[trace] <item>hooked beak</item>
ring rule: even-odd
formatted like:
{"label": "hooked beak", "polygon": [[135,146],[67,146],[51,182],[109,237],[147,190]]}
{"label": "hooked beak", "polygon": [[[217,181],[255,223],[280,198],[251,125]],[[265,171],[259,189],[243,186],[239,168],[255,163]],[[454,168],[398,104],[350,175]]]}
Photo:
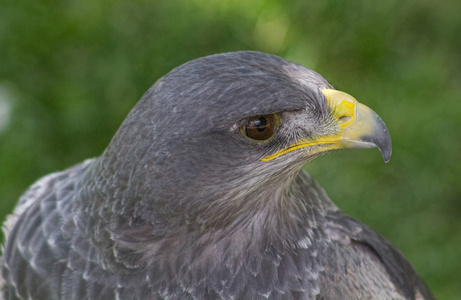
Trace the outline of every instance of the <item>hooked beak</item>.
{"label": "hooked beak", "polygon": [[381,118],[372,110],[366,106],[358,102],[355,98],[348,94],[343,92],[331,89],[323,89],[322,92],[326,99],[328,106],[335,121],[339,128],[338,132],[334,134],[322,135],[314,139],[303,139],[292,145],[280,150],[274,154],[264,157],[262,161],[268,161],[294,150],[307,147],[316,146],[309,154],[313,154],[336,149],[359,148],[372,148],[377,147],[380,151],[385,162],[389,161],[392,149],[391,139],[387,128]]}

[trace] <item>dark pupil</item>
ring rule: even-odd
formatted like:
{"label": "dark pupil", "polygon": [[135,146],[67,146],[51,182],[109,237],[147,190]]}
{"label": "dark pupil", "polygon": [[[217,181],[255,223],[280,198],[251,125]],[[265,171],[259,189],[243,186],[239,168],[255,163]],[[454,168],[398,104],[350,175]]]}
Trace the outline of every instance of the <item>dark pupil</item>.
{"label": "dark pupil", "polygon": [[276,121],[274,115],[266,115],[264,116],[257,116],[250,118],[247,122],[244,127],[244,133],[249,137],[256,140],[267,140],[273,135],[275,130],[274,125],[276,125]]}
{"label": "dark pupil", "polygon": [[262,117],[260,117],[255,123],[257,124],[255,124],[257,128],[257,129],[259,132],[263,132],[266,128],[267,122],[266,118]]}

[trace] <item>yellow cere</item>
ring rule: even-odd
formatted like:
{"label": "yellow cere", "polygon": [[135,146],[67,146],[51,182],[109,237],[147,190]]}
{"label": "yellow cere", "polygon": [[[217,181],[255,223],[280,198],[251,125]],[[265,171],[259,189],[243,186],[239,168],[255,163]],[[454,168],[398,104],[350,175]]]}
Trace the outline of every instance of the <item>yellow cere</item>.
{"label": "yellow cere", "polygon": [[356,99],[346,93],[331,89],[323,89],[322,92],[327,100],[327,104],[332,114],[340,128],[339,132],[333,135],[329,135],[321,136],[314,140],[306,139],[301,140],[294,144],[289,146],[261,159],[263,161],[269,161],[292,151],[302,148],[318,145],[326,145],[314,152],[316,153],[328,150],[342,148],[342,146],[337,144],[341,137],[343,130],[353,123],[355,119],[357,103]]}
{"label": "yellow cere", "polygon": [[355,119],[356,99],[346,93],[335,90],[329,89],[325,89],[321,91],[325,95],[327,102],[328,106],[331,111],[333,116],[340,126],[342,130],[343,129],[350,125]]}

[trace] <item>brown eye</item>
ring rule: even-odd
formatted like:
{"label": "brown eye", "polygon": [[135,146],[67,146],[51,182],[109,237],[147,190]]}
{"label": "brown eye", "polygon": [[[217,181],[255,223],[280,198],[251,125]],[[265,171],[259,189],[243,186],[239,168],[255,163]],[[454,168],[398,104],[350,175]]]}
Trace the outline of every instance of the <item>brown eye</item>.
{"label": "brown eye", "polygon": [[252,117],[248,119],[246,123],[242,127],[242,132],[248,137],[252,139],[260,141],[267,140],[272,137],[275,133],[277,128],[278,118],[276,114],[272,114],[268,115],[265,115]]}

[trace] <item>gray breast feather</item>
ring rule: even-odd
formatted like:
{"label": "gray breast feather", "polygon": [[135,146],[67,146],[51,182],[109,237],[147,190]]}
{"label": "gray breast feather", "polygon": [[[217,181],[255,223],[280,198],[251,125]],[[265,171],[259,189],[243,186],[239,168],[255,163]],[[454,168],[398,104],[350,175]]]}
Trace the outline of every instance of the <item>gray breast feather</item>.
{"label": "gray breast feather", "polygon": [[[6,233],[8,237],[2,263],[2,280],[9,282],[4,288],[5,299],[220,299],[238,298],[243,295],[258,299],[290,299],[323,297],[327,299],[363,298],[404,299],[434,299],[431,293],[409,264],[395,248],[381,236],[366,226],[342,213],[337,211],[321,188],[303,171],[298,178],[300,196],[308,198],[312,207],[324,207],[330,212],[311,214],[311,221],[317,225],[306,228],[300,236],[297,246],[270,245],[266,248],[255,248],[256,253],[246,253],[238,261],[225,260],[231,256],[217,253],[212,256],[214,267],[203,273],[193,271],[190,263],[200,259],[200,253],[206,253],[206,248],[196,244],[198,237],[191,235],[183,236],[181,252],[166,252],[171,259],[160,259],[148,268],[134,269],[129,273],[123,273],[95,252],[95,242],[78,233],[75,214],[72,207],[79,179],[92,161],[88,161],[62,172],[52,174],[41,179],[25,193],[7,224]],[[219,239],[209,240],[229,242],[223,249],[231,249],[234,243],[242,243],[224,233]],[[209,249],[215,249],[220,244],[215,244]],[[246,261],[247,257],[259,258]],[[112,245],[107,242],[104,247]]]}

